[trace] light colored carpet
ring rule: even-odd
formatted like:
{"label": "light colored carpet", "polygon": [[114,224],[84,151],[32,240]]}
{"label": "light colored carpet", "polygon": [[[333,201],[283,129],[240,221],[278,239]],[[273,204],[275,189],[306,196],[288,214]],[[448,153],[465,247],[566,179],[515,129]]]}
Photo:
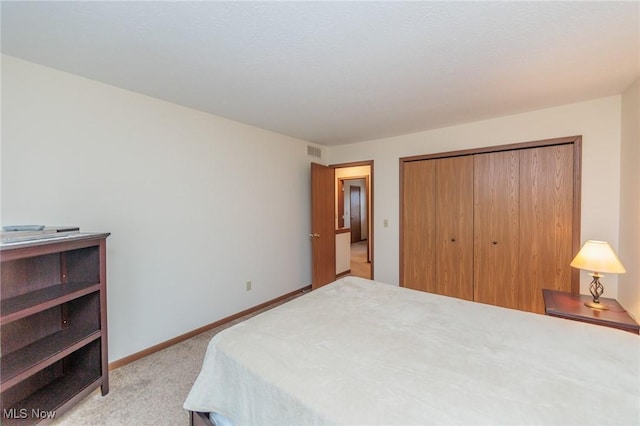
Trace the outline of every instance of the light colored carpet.
{"label": "light colored carpet", "polygon": [[110,392],[103,398],[99,388],[72,409],[54,421],[53,425],[157,425],[188,425],[188,413],[181,407],[201,368],[202,362],[208,343],[215,334],[239,322],[300,296],[301,292],[292,297],[256,312],[172,346],[110,372]]}

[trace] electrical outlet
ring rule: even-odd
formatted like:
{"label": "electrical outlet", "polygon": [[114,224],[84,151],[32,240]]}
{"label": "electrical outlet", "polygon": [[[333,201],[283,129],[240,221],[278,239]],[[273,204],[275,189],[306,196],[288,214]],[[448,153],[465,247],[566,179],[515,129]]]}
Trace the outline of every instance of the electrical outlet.
{"label": "electrical outlet", "polygon": [[384,219],[383,222],[383,227],[387,228],[388,226],[388,219]]}
{"label": "electrical outlet", "polygon": [[247,281],[246,284],[246,291],[250,291],[252,288],[252,281]]}

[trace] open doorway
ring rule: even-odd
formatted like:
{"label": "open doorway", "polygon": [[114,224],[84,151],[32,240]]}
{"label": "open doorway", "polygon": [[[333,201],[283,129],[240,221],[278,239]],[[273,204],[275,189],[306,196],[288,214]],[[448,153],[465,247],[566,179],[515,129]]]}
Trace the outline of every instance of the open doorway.
{"label": "open doorway", "polygon": [[[311,162],[311,229],[309,234],[312,251],[312,289],[316,289],[333,281],[340,276],[351,275],[374,279],[374,253],[373,213],[374,209],[373,188],[373,160],[360,162],[339,164],[327,166]],[[344,181],[363,179],[365,183],[360,195],[361,215],[357,221],[360,225],[360,232],[356,233],[355,238],[361,238],[351,246],[351,213],[350,200],[347,201],[349,217],[345,214]],[[355,261],[352,272],[352,247]],[[358,266],[356,261],[364,257]],[[345,226],[345,220],[349,221],[349,225]],[[362,216],[366,217],[366,221],[362,221]],[[366,234],[362,236],[363,228]]]}
{"label": "open doorway", "polygon": [[336,182],[336,276],[351,275],[369,279],[373,279],[372,248],[373,241],[372,230],[372,162],[365,162],[334,165]]}

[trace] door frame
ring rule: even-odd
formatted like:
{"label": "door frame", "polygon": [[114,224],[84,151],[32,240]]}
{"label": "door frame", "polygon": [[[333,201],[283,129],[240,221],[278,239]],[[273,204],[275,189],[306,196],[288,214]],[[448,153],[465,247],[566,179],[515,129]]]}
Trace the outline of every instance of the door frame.
{"label": "door frame", "polygon": [[336,194],[339,189],[339,181],[343,180],[360,179],[365,178],[365,186],[367,206],[367,239],[367,258],[371,265],[371,279],[374,280],[374,225],[374,160],[365,160],[362,161],[332,164],[327,166],[336,169],[341,169],[362,166],[369,166],[369,175],[362,175],[336,178],[336,193],[334,197],[340,194]]}

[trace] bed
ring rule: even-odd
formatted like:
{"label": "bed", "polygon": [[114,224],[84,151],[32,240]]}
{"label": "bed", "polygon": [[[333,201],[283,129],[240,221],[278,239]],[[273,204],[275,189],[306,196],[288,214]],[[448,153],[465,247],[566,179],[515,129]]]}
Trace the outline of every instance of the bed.
{"label": "bed", "polygon": [[217,422],[240,425],[457,425],[490,424],[625,425],[640,424],[640,337],[624,331],[455,299],[354,277],[346,277],[218,333],[209,344],[202,369],[184,404],[184,409],[191,411],[192,424],[213,424],[208,413],[217,413]]}

